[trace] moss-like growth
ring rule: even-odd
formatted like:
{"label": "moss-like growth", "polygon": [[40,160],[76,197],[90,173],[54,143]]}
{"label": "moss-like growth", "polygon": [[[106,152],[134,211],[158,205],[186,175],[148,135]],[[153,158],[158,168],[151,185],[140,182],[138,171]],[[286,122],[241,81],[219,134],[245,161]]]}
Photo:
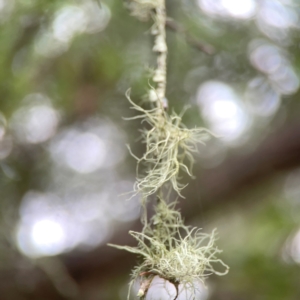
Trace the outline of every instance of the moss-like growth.
{"label": "moss-like growth", "polygon": [[181,169],[192,177],[192,168],[194,161],[192,153],[197,152],[197,144],[205,142],[209,137],[209,131],[204,128],[187,129],[181,122],[182,114],[178,115],[174,112],[169,116],[163,107],[157,107],[147,110],[142,108],[131,100],[128,92],[126,96],[134,109],[142,114],[129,119],[141,119],[143,123],[147,123],[150,127],[142,129],[142,135],[143,141],[146,145],[146,153],[140,158],[133,155],[137,160],[138,164],[138,169],[140,164],[146,165],[146,174],[139,174],[133,191],[137,193],[141,192],[145,198],[157,192],[165,183],[170,182],[174,190],[181,196],[181,190],[186,186],[179,182],[179,174]]}
{"label": "moss-like growth", "polygon": [[[213,273],[220,275],[226,274],[229,268],[215,255],[221,252],[215,245],[216,235],[214,230],[211,235],[203,233],[198,229],[189,227],[184,225],[180,213],[176,210],[173,203],[168,206],[164,200],[159,199],[159,202],[155,209],[155,213],[150,222],[141,233],[131,231],[130,233],[138,242],[137,247],[121,246],[113,246],[136,254],[141,257],[141,263],[133,270],[132,277],[132,283],[141,276],[144,276],[146,281],[155,275],[158,275],[176,284],[184,284],[191,285],[197,280],[203,281],[209,275]],[[216,271],[212,265],[217,262],[226,268],[223,272]],[[143,297],[143,292],[138,295]]]}
{"label": "moss-like growth", "polygon": [[[197,143],[204,143],[211,133],[206,128],[196,128],[190,129],[183,125],[181,121],[183,113],[178,115],[173,111],[170,115],[166,111],[168,107],[165,95],[167,80],[166,73],[167,50],[165,26],[167,18],[165,0],[130,0],[129,4],[132,14],[143,20],[147,19],[151,16],[154,22],[151,32],[154,37],[154,44],[153,51],[157,58],[157,64],[153,74],[152,81],[156,87],[149,90],[149,101],[150,109],[144,109],[131,100],[129,90],[126,95],[134,110],[140,114],[128,119],[140,119],[145,128],[141,130],[142,140],[146,147],[145,153],[140,159],[131,153],[137,159],[137,178],[134,188],[133,194],[141,194],[143,202],[144,214],[143,220],[144,226],[142,232],[129,232],[138,242],[137,247],[110,245],[138,255],[140,259],[138,266],[133,270],[131,286],[137,278],[142,278],[138,297],[145,296],[153,278],[158,275],[172,283],[177,287],[177,298],[179,285],[191,289],[197,280],[203,281],[211,273],[222,275],[227,273],[229,268],[216,255],[220,252],[215,245],[216,235],[215,231],[208,235],[196,228],[192,228],[184,225],[180,212],[175,209],[175,203],[168,204],[162,196],[164,187],[171,187],[181,196],[181,191],[185,185],[179,181],[181,170],[192,177],[192,167],[194,162],[193,153],[197,151]],[[154,193],[157,197],[157,201],[154,214],[148,224],[146,200]],[[226,268],[223,272],[216,271],[213,266],[216,262]],[[145,167],[145,171],[140,171],[141,164]]]}

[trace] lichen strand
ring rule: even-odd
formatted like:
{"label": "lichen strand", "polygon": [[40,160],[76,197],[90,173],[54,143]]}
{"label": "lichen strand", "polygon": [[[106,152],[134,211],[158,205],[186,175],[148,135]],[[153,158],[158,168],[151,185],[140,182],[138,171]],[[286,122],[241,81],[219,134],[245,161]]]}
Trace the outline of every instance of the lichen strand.
{"label": "lichen strand", "polygon": [[[163,197],[164,192],[171,187],[181,196],[181,192],[185,185],[180,180],[182,170],[192,177],[192,167],[194,162],[193,153],[197,152],[198,143],[204,143],[211,134],[206,128],[196,128],[190,129],[183,125],[181,121],[183,113],[178,115],[174,112],[167,114],[168,102],[165,96],[167,80],[167,50],[165,26],[166,22],[165,0],[129,0],[129,7],[133,15],[144,21],[151,17],[153,21],[151,32],[154,37],[154,44],[153,51],[156,55],[157,65],[153,72],[151,80],[155,87],[150,89],[148,100],[149,109],[145,109],[138,105],[130,99],[130,90],[126,95],[132,107],[138,114],[130,119],[140,119],[145,126],[142,130],[142,139],[146,149],[145,154],[139,158],[130,151],[137,161],[137,178],[134,188],[133,195],[141,194],[144,213],[142,221],[144,225],[142,232],[130,231],[130,235],[136,239],[137,247],[110,245],[138,255],[141,261],[133,270],[130,288],[138,278],[141,282],[138,297],[149,299],[153,296],[151,289],[151,283],[157,276],[170,282],[176,290],[177,295],[175,299],[180,298],[178,287],[183,286],[183,290],[192,289],[192,295],[194,299],[196,292],[194,288],[194,283],[199,280],[203,282],[206,277],[213,273],[220,275],[226,274],[229,268],[216,255],[221,252],[215,245],[216,235],[215,230],[210,234],[205,234],[199,229],[184,225],[180,212],[175,209],[175,203],[169,204]],[[157,198],[154,215],[149,221],[147,218],[147,201],[154,193]],[[215,263],[221,265],[223,272],[214,270]],[[147,298],[147,290],[151,291]],[[128,300],[130,294],[129,287]]]}
{"label": "lichen strand", "polygon": [[[138,242],[137,247],[121,246],[114,246],[116,247],[137,254],[141,257],[141,263],[133,270],[132,277],[132,282],[142,276],[147,281],[156,274],[176,284],[191,285],[197,280],[203,281],[209,275],[213,273],[220,275],[225,275],[229,268],[215,255],[221,252],[215,245],[216,235],[215,230],[210,234],[203,233],[198,229],[189,227],[184,225],[179,212],[174,207],[174,203],[167,205],[165,201],[160,199],[155,211],[154,216],[142,233],[130,231],[130,233]],[[225,268],[223,272],[216,271],[212,265],[218,262]]]}
{"label": "lichen strand", "polygon": [[[141,193],[145,198],[157,192],[165,183],[170,182],[174,190],[181,196],[181,190],[186,186],[179,182],[179,174],[181,170],[192,176],[192,168],[194,161],[192,153],[197,152],[197,144],[205,142],[210,137],[210,132],[204,128],[187,129],[181,122],[182,115],[178,115],[173,112],[170,116],[166,113],[162,107],[157,107],[147,110],[142,108],[131,100],[128,92],[126,96],[134,109],[141,114],[129,119],[141,119],[143,123],[147,123],[151,127],[142,129],[142,135],[143,141],[146,145],[146,153],[140,158],[133,155],[137,160],[137,169],[138,177],[134,187],[134,193]],[[140,174],[139,167],[142,163],[146,168],[145,174]]]}

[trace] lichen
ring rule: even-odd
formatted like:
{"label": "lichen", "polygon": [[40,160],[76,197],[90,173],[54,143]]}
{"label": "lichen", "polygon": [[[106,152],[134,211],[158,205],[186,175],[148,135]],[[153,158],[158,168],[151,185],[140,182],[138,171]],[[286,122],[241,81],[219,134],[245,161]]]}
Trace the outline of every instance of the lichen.
{"label": "lichen", "polygon": [[[197,152],[197,144],[204,144],[211,134],[206,128],[197,128],[189,129],[181,123],[182,115],[178,115],[174,112],[170,115],[165,111],[163,107],[157,107],[147,110],[133,102],[130,98],[129,92],[127,92],[127,97],[133,108],[141,114],[128,119],[141,119],[142,123],[146,123],[151,126],[141,129],[142,140],[146,147],[145,153],[140,159],[132,154],[137,159],[138,177],[134,187],[134,193],[141,193],[145,198],[155,193],[166,183],[170,182],[174,190],[181,196],[181,190],[186,186],[179,182],[179,175],[182,170],[192,177],[192,167],[194,162],[193,153]],[[142,163],[146,168],[145,174],[140,174],[139,167]]]}
{"label": "lichen", "polygon": [[[167,50],[165,26],[167,18],[165,0],[129,0],[129,7],[133,15],[142,20],[146,20],[152,17],[153,23],[151,33],[154,37],[154,44],[153,51],[156,56],[156,67],[153,72],[151,81],[155,86],[149,90],[147,104],[150,108],[143,108],[130,99],[130,90],[126,94],[128,101],[132,104],[132,109],[138,112],[136,116],[129,118],[130,120],[139,119],[144,127],[141,131],[142,141],[145,145],[145,154],[141,157],[136,157],[129,148],[131,154],[137,161],[137,179],[134,185],[133,195],[140,194],[144,211],[142,219],[144,226],[141,232],[129,231],[130,235],[137,241],[137,247],[112,245],[112,246],[138,255],[140,260],[138,265],[133,269],[130,287],[137,279],[141,279],[141,284],[137,297],[147,298],[147,292],[154,277],[157,276],[168,281],[177,287],[177,299],[179,286],[192,290],[195,296],[194,282],[204,282],[205,278],[211,274],[223,275],[227,273],[229,268],[216,256],[221,252],[215,245],[217,231],[213,230],[211,234],[204,233],[199,229],[184,225],[181,214],[176,208],[176,202],[171,202],[163,195],[166,189],[170,191],[174,190],[182,197],[181,191],[186,186],[181,181],[181,173],[184,172],[191,176],[194,162],[193,154],[198,151],[198,143],[204,144],[211,134],[206,128],[187,128],[182,122],[183,111],[180,115],[174,112],[168,113],[168,102],[166,98],[167,72]],[[152,218],[148,221],[147,214],[148,199],[152,194],[156,196],[155,210]],[[223,265],[223,272],[218,271],[214,268],[215,264]]]}
{"label": "lichen", "polygon": [[[137,267],[133,270],[132,277],[132,284],[137,278],[145,276],[145,280],[149,280],[149,276],[159,275],[161,277],[174,283],[191,285],[197,280],[203,281],[207,276],[213,273],[220,275],[225,275],[228,271],[228,266],[215,256],[222,251],[215,246],[216,234],[215,230],[210,234],[203,233],[200,229],[185,226],[181,217],[180,212],[175,209],[175,203],[168,204],[163,200],[159,198],[159,202],[155,209],[155,213],[151,220],[144,229],[143,232],[138,232],[130,231],[130,235],[134,237],[138,242],[137,247],[111,245],[117,248],[125,250],[140,256],[141,261]],[[213,264],[220,263],[224,268],[224,272],[216,271]]]}

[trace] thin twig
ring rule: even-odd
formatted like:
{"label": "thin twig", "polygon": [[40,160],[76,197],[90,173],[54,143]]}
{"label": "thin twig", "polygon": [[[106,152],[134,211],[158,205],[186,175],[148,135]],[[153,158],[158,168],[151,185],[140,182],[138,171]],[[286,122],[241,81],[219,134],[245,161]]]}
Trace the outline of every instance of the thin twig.
{"label": "thin twig", "polygon": [[153,50],[157,55],[157,65],[153,76],[153,80],[156,84],[155,90],[157,98],[156,101],[161,101],[161,103],[157,103],[157,107],[160,108],[164,106],[163,103],[165,98],[167,78],[167,55],[166,32],[166,15],[165,0],[159,0],[155,9],[154,20],[154,24],[152,28],[152,33],[154,36],[154,45]]}

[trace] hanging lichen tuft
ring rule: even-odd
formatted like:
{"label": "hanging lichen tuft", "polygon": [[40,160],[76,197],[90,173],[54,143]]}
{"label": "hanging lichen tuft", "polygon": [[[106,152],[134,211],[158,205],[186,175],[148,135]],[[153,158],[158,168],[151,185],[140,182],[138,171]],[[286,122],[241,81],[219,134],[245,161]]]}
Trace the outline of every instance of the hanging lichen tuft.
{"label": "hanging lichen tuft", "polygon": [[138,177],[134,188],[134,192],[141,193],[145,198],[155,193],[165,184],[170,182],[174,190],[181,196],[180,191],[186,186],[178,181],[180,169],[192,176],[192,168],[194,161],[192,154],[197,152],[197,144],[205,142],[209,137],[209,131],[204,128],[187,129],[181,122],[181,115],[177,115],[173,112],[170,116],[161,108],[156,107],[149,110],[146,110],[134,103],[130,98],[128,93],[127,98],[133,106],[131,107],[142,114],[129,119],[142,119],[142,123],[147,123],[150,127],[142,129],[142,135],[143,141],[146,145],[146,152],[140,159],[132,154],[137,160],[138,165],[143,164],[146,169],[146,175],[144,176],[138,173]]}
{"label": "hanging lichen tuft", "polygon": [[[136,280],[140,279],[140,288],[137,296],[149,300],[163,300],[168,298],[163,298],[151,290],[154,282],[165,281],[164,285],[169,285],[174,292],[172,297],[167,299],[179,299],[182,292],[189,293],[192,299],[197,299],[197,284],[204,282],[205,278],[211,274],[224,275],[230,268],[220,260],[217,255],[221,252],[215,245],[216,237],[216,230],[209,234],[204,233],[199,229],[184,225],[181,214],[176,208],[175,202],[168,199],[163,192],[163,187],[172,187],[182,198],[181,191],[185,185],[179,181],[179,175],[182,170],[192,177],[192,167],[194,162],[193,153],[197,152],[197,143],[204,143],[211,134],[206,128],[189,129],[181,122],[182,114],[178,115],[174,112],[168,114],[168,102],[165,96],[167,80],[166,73],[167,48],[165,27],[166,21],[165,0],[132,0],[127,2],[132,14],[142,20],[152,18],[154,22],[151,32],[154,36],[154,45],[153,50],[157,58],[157,64],[152,77],[154,88],[149,89],[148,109],[141,107],[131,100],[129,91],[126,95],[133,108],[139,114],[129,119],[141,119],[141,124],[148,124],[141,129],[142,140],[146,147],[144,155],[140,158],[131,153],[137,159],[137,178],[134,188],[133,194],[140,194],[143,201],[144,214],[142,219],[144,224],[142,232],[129,232],[137,241],[137,247],[110,245],[112,246],[138,255],[141,261],[134,269],[132,273],[131,287]],[[149,195],[156,195],[155,211],[151,219],[147,221],[147,202]],[[142,163],[145,171],[141,173],[139,168]],[[215,268],[218,263],[222,270],[218,271]]]}

